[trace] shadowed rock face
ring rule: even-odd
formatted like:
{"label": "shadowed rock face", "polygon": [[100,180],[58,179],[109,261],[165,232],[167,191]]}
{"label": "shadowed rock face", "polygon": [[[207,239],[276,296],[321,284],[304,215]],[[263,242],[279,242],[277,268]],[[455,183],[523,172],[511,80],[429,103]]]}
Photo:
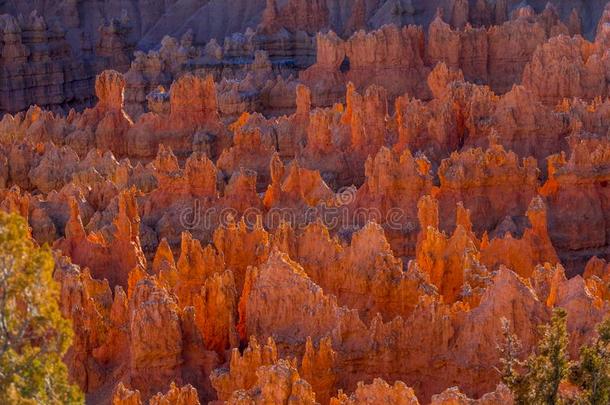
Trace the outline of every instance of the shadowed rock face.
{"label": "shadowed rock face", "polygon": [[[195,33],[198,42],[205,42],[212,38],[221,39],[235,32],[241,32],[262,22],[269,26],[274,24],[316,32],[326,28],[342,33],[366,27],[375,28],[388,23],[421,25],[426,26],[432,21],[439,8],[454,27],[463,28],[467,22],[477,25],[502,24],[518,8],[523,6],[523,2],[517,0],[489,1],[435,0],[431,1],[417,0],[358,0],[354,1],[342,0],[256,0],[252,1],[236,0],[197,0],[181,1],[145,0],[91,2],[70,0],[29,2],[17,0],[4,3],[0,8],[1,13],[28,15],[35,8],[46,19],[58,19],[66,29],[75,30],[80,29],[92,35],[105,20],[121,17],[124,12],[132,22],[133,28],[132,38],[152,48],[167,34],[181,35],[189,29],[196,27]],[[568,21],[574,8],[578,11],[584,33],[590,37],[595,34],[596,27],[605,5],[603,0],[585,1],[581,0],[565,1],[550,1],[534,0],[526,2],[534,12],[541,13],[549,3],[554,6],[562,19]],[[205,26],[200,26],[199,21],[206,21]]]}
{"label": "shadowed rock face", "polygon": [[0,108],[6,113],[0,121],[0,209],[26,216],[34,239],[55,249],[62,313],[72,321],[75,337],[65,362],[91,404],[364,404],[511,404],[513,398],[496,373],[504,317],[529,353],[539,339],[539,325],[548,321],[555,306],[567,309],[571,356],[594,337],[594,328],[610,312],[610,103],[608,99],[610,11],[598,2],[518,2],[381,0],[155,1],[10,3],[1,17]]}
{"label": "shadowed rock face", "polygon": [[[559,45],[555,43],[533,55],[539,45],[560,34],[581,34],[591,41],[599,35],[607,16],[602,2],[564,1],[530,1],[527,7],[517,0],[489,1],[444,0],[434,1],[402,0],[192,0],[179,1],[148,0],[112,1],[13,1],[0,4],[0,27],[3,46],[1,62],[0,112],[16,113],[36,104],[65,114],[72,108],[79,110],[94,104],[94,77],[105,69],[127,72],[126,111],[135,118],[147,111],[164,108],[158,92],[158,86],[169,87],[182,73],[203,68],[228,81],[221,83],[220,111],[234,118],[243,112],[253,110],[276,115],[289,112],[294,106],[294,78],[303,73],[302,80],[312,88],[314,104],[330,106],[348,81],[354,82],[360,90],[373,83],[383,85],[394,98],[407,92],[422,98],[429,98],[426,86],[421,86],[429,70],[442,60],[452,69],[462,69],[467,80],[490,85],[494,91],[504,93],[520,82],[525,66],[531,61],[545,70],[552,69],[542,54],[570,54],[574,59],[580,44],[572,44],[573,51],[552,51]],[[604,62],[600,54],[595,60],[583,60],[580,70],[599,78],[573,84],[571,89],[555,89],[553,83],[546,83],[544,102],[554,102],[556,98],[576,95],[589,98],[599,93]],[[367,35],[358,32],[379,29],[388,24],[399,28],[414,25],[422,29],[386,30]],[[530,68],[524,80],[535,83],[536,90],[550,79],[539,80]],[[265,52],[270,59],[265,65],[264,59],[253,58],[256,50]],[[335,40],[329,30],[343,40]],[[313,64],[312,71],[302,72]]]}

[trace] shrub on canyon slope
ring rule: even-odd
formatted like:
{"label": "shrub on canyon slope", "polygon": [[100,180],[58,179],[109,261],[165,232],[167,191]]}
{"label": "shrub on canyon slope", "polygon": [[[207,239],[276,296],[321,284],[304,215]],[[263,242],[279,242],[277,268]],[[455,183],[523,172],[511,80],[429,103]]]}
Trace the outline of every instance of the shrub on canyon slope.
{"label": "shrub on canyon slope", "polygon": [[598,336],[591,344],[581,348],[580,356],[580,360],[573,368],[571,375],[571,381],[581,388],[582,392],[580,400],[581,403],[597,405],[604,405],[610,403],[610,317],[597,327]]}
{"label": "shrub on canyon slope", "polygon": [[[561,404],[590,405],[607,405],[610,401],[610,317],[598,326],[598,337],[590,344],[582,347],[578,361],[570,362],[567,348],[569,343],[566,311],[560,308],[555,308],[550,324],[542,326],[542,337],[535,351],[524,361],[519,360],[520,342],[511,332],[507,321],[503,319],[504,344],[500,349],[502,355],[500,372],[503,381],[512,391],[517,405],[557,405]],[[559,389],[564,384],[566,389]]]}
{"label": "shrub on canyon slope", "polygon": [[26,221],[19,216],[0,213],[0,396],[9,403],[30,404],[39,403],[52,404],[83,403],[83,398],[77,387],[69,384],[67,369],[62,359],[71,341],[71,328],[69,322],[61,316],[58,302],[59,290],[58,284],[52,278],[54,263],[50,250],[36,246],[30,237]]}

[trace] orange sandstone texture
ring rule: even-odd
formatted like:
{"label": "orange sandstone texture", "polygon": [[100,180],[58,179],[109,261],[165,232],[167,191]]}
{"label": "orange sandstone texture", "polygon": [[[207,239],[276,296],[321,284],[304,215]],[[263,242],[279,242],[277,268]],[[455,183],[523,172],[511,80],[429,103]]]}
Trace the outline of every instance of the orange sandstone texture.
{"label": "orange sandstone texture", "polygon": [[[54,247],[62,313],[73,322],[74,341],[64,361],[91,404],[366,404],[512,404],[511,393],[496,373],[504,317],[529,353],[540,338],[538,325],[549,321],[554,306],[567,309],[571,356],[594,337],[595,325],[610,314],[610,277],[610,161],[607,51],[609,11],[599,21],[559,3],[544,8],[520,7],[509,1],[432,1],[419,8],[410,3],[378,0],[254,1],[235,0],[218,9],[216,2],[188,6],[192,17],[210,21],[208,31],[189,31],[173,4],[154,1],[139,9],[130,35],[126,19],[109,23],[101,32],[97,49],[116,70],[103,71],[95,82],[96,106],[64,115],[35,106],[0,120],[0,209],[26,216],[34,239]],[[2,60],[33,67],[46,60],[43,20],[33,14],[27,19],[0,18],[3,40]],[[124,76],[126,39],[158,43],[164,25],[183,38],[166,37],[154,51],[138,52]],[[62,2],[72,38],[88,19]],[[31,91],[44,107],[56,104],[43,98],[37,85]],[[219,42],[232,29],[244,31]],[[62,56],[55,47],[49,60]]]}

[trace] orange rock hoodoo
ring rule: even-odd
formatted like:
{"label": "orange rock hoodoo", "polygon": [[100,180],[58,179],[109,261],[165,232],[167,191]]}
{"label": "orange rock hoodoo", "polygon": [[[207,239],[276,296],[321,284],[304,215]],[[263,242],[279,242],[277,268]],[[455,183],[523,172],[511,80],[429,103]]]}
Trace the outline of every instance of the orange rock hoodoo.
{"label": "orange rock hoodoo", "polygon": [[[0,5],[1,66],[0,121],[0,209],[26,216],[34,239],[54,248],[62,314],[73,322],[74,340],[64,362],[91,404],[421,404],[511,404],[514,398],[496,371],[504,317],[529,354],[540,338],[538,326],[548,321],[555,306],[567,309],[571,356],[595,336],[595,325],[610,314],[610,121],[608,44],[610,9],[582,12],[556,0],[543,8],[510,1],[426,1],[361,0],[178,2],[150,0],[121,13],[81,13],[73,0],[46,6],[42,18],[18,1]],[[80,67],[72,60],[70,51],[87,62]]]}

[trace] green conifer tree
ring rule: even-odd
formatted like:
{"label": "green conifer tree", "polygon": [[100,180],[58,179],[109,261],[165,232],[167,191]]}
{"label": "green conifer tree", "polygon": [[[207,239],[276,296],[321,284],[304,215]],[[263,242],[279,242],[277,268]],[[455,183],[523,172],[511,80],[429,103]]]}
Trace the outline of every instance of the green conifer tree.
{"label": "green conifer tree", "polygon": [[556,405],[564,403],[559,394],[559,385],[568,377],[570,366],[567,350],[568,343],[567,324],[567,315],[564,309],[555,308],[550,324],[541,327],[542,337],[535,352],[524,361],[519,361],[517,357],[518,353],[515,349],[519,347],[519,340],[511,334],[506,322],[503,327],[505,343],[501,350],[501,380],[512,390],[516,405]]}
{"label": "green conifer tree", "polygon": [[610,317],[597,326],[598,336],[592,343],[581,348],[579,361],[574,365],[571,375],[571,382],[580,388],[582,392],[580,403],[595,405],[605,405],[610,404]]}
{"label": "green conifer tree", "polygon": [[0,213],[0,397],[10,404],[70,404],[83,403],[83,396],[75,385],[69,384],[67,368],[62,359],[71,342],[71,329],[69,321],[62,317],[59,306],[59,287],[53,278],[54,262],[50,249],[37,247],[30,237],[26,221],[17,215]]}

